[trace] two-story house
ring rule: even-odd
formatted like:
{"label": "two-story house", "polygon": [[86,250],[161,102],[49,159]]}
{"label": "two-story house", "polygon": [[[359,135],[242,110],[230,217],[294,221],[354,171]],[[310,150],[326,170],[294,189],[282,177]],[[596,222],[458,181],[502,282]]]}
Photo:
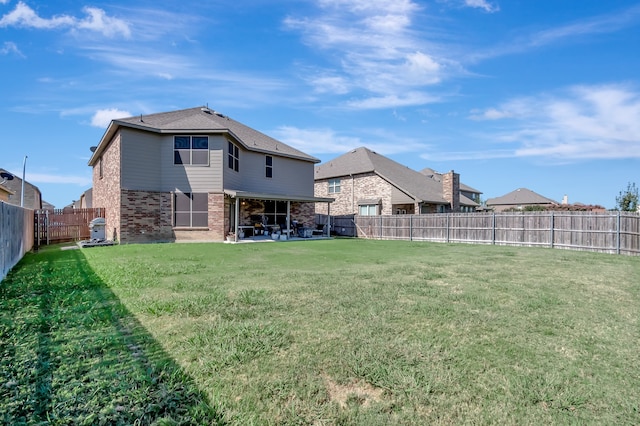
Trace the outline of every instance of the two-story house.
{"label": "two-story house", "polygon": [[[12,175],[13,179],[0,179],[4,181],[3,185],[1,199],[7,203],[19,206],[23,203],[25,208],[37,210],[42,208],[42,197],[41,192],[38,187],[26,181],[24,181],[16,175]],[[11,175],[7,170],[0,168],[0,173],[8,174]],[[24,188],[24,195],[22,195],[22,191]]]}
{"label": "two-story house", "polygon": [[[440,175],[437,179],[412,169],[364,147],[360,147],[315,167],[315,196],[320,197],[334,197],[335,201],[331,206],[331,213],[335,215],[347,215],[351,214],[368,215],[418,214],[475,210],[477,203],[461,193],[460,175],[452,171]],[[316,212],[326,214],[327,206],[317,205]]]}
{"label": "two-story house", "polygon": [[106,238],[125,243],[193,240],[204,241],[222,241],[231,232],[237,237],[243,228],[280,225],[289,227],[291,217],[304,224],[313,225],[315,203],[330,203],[332,199],[314,197],[314,166],[319,160],[207,107],[198,107],[183,110],[112,120],[88,162],[93,168],[92,206],[106,208]]}

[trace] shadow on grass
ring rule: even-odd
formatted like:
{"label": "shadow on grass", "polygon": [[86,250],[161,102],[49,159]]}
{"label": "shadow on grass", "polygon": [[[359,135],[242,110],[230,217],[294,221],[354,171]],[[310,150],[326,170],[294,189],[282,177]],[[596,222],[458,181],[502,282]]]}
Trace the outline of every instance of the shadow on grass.
{"label": "shadow on grass", "polygon": [[222,413],[210,404],[189,376],[179,367],[91,269],[80,250],[57,250],[27,255],[0,285],[0,423],[7,424],[195,424],[224,424]]}

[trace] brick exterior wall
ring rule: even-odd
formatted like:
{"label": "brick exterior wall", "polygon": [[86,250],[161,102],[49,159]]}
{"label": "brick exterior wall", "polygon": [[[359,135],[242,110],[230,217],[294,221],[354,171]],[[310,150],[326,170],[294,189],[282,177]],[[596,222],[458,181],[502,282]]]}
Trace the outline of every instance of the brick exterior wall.
{"label": "brick exterior wall", "polygon": [[120,214],[121,204],[120,181],[120,160],[121,154],[120,143],[120,136],[118,132],[114,137],[102,154],[101,158],[96,163],[93,168],[93,207],[100,207],[105,208],[106,234],[106,238],[115,241],[119,241],[120,235]]}
{"label": "brick exterior wall", "polygon": [[123,189],[121,195],[120,242],[125,243],[166,242],[175,240],[172,229],[171,204],[171,194],[159,192],[127,190]]}
{"label": "brick exterior wall", "polygon": [[452,170],[452,171],[442,174],[443,198],[450,202],[450,210],[454,212],[460,212],[460,176]]}
{"label": "brick exterior wall", "polygon": [[[358,205],[358,201],[364,199],[382,199],[380,215],[390,215],[394,213],[391,201],[392,192],[390,184],[374,173],[368,173],[354,176],[352,181],[351,176],[341,178],[340,193],[328,193],[328,180],[319,180],[314,183],[314,193],[316,197],[330,197],[335,199],[330,208],[330,215],[339,215],[358,214],[359,209]],[[316,213],[323,214],[327,214],[327,203],[316,203]]]}

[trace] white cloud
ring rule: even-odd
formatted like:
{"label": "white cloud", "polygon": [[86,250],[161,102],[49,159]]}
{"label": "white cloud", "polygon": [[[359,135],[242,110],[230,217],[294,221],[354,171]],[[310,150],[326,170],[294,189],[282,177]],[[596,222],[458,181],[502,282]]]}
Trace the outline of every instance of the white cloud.
{"label": "white cloud", "polygon": [[18,49],[17,45],[13,42],[4,42],[2,46],[1,48],[0,46],[0,54],[4,55],[8,54],[13,53],[21,57],[24,57],[23,53]]}
{"label": "white cloud", "polygon": [[107,16],[104,11],[98,8],[86,7],[83,10],[88,16],[84,19],[77,22],[77,28],[82,29],[87,29],[101,33],[106,36],[111,37],[117,36],[119,34],[126,38],[131,37],[131,31],[128,25],[125,21],[115,18]]}
{"label": "white cloud", "polygon": [[372,97],[348,101],[346,106],[356,109],[378,109],[394,107],[401,107],[418,105],[422,105],[439,102],[441,98],[420,92],[411,92],[400,95],[392,94],[379,97]]}
{"label": "white cloud", "polygon": [[80,176],[57,174],[36,173],[32,173],[27,171],[25,178],[28,182],[38,184],[46,183],[53,184],[74,184],[80,186],[84,186],[91,185],[92,181],[92,176]]}
{"label": "white cloud", "polygon": [[361,136],[352,136],[337,134],[334,130],[326,128],[316,128],[304,129],[291,126],[281,126],[271,132],[276,138],[296,148],[313,155],[324,154],[342,154],[350,150],[363,146],[385,155],[419,151],[426,149],[426,145],[411,138],[403,138],[384,130],[367,129],[361,133],[366,139]]}
{"label": "white cloud", "polygon": [[420,105],[423,101],[430,102],[433,97],[423,93],[426,87],[436,85],[451,75],[461,72],[459,63],[440,54],[445,50],[421,37],[421,33],[426,34],[429,30],[423,21],[420,29],[414,28],[414,21],[421,8],[416,2],[405,0],[391,2],[378,0],[373,1],[357,0],[324,0],[319,2],[322,12],[318,16],[302,18],[289,17],[284,22],[287,28],[300,32],[309,46],[327,54],[328,59],[335,64],[332,68],[319,69],[306,80],[319,93],[333,92],[340,95],[351,94],[351,101],[344,104],[351,108],[390,108],[405,105]]}
{"label": "white cloud", "polygon": [[45,29],[68,28],[75,31],[80,30],[88,30],[100,33],[106,36],[111,37],[118,35],[129,37],[131,33],[128,24],[124,21],[116,18],[108,17],[103,10],[97,8],[85,7],[83,10],[88,16],[82,19],[67,15],[58,15],[47,19],[41,17],[31,8],[20,0],[13,10],[0,18],[0,27],[19,27],[41,29]]}
{"label": "white cloud", "polygon": [[[515,145],[512,151],[512,156],[527,157],[532,156],[566,160],[616,158],[640,158],[640,92],[626,85],[613,84],[597,86],[575,86],[561,92],[511,100],[495,108],[471,111],[470,119],[499,121],[510,130],[502,130],[488,137],[495,141]],[[501,156],[505,153],[500,151]]]}
{"label": "white cloud", "polygon": [[479,8],[484,10],[487,12],[492,13],[496,12],[500,10],[498,5],[494,4],[491,3],[485,0],[464,0],[465,5],[469,7],[475,8]]}
{"label": "white cloud", "polygon": [[102,109],[97,111],[96,111],[91,120],[91,125],[97,127],[106,128],[110,124],[111,120],[116,119],[131,117],[132,115],[130,112],[117,109]]}
{"label": "white cloud", "polygon": [[600,15],[540,31],[516,38],[509,42],[486,50],[475,52],[470,52],[466,59],[472,62],[494,57],[524,52],[531,49],[562,42],[597,34],[613,33],[636,24],[640,15],[640,5],[636,5],[613,13]]}

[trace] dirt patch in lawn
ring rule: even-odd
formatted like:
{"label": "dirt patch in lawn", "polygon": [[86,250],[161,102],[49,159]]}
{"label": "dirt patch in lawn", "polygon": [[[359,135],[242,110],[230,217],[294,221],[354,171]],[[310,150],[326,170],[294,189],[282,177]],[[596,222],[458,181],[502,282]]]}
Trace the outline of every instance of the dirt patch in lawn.
{"label": "dirt patch in lawn", "polygon": [[349,404],[358,404],[363,407],[367,407],[373,402],[381,402],[384,391],[366,382],[360,380],[356,380],[344,385],[337,383],[327,376],[323,376],[325,381],[330,400],[339,404],[342,408],[346,408]]}

